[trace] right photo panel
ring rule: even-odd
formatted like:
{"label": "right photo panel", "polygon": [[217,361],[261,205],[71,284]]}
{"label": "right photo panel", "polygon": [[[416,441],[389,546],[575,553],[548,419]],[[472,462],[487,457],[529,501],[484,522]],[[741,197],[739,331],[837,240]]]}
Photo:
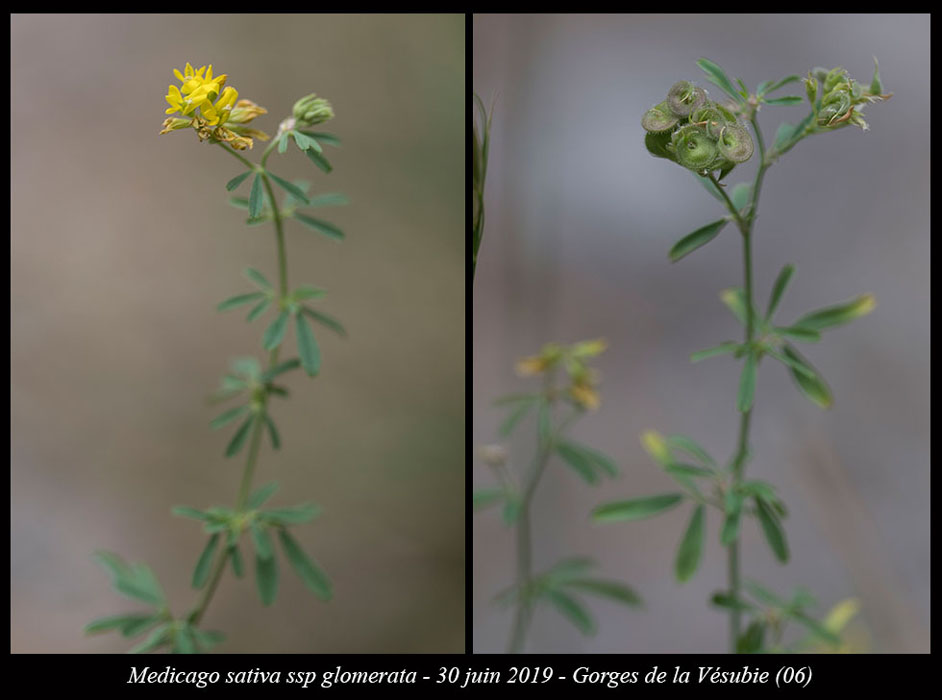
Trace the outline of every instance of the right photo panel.
{"label": "right photo panel", "polygon": [[474,15],[473,19],[472,328],[472,477],[471,629],[473,653],[794,654],[928,653],[930,596],[930,102],[929,15],[550,15]]}

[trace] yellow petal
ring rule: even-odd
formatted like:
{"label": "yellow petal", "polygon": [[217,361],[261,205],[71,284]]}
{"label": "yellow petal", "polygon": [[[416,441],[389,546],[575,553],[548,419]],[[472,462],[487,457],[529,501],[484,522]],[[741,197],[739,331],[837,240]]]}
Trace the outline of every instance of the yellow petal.
{"label": "yellow petal", "polygon": [[207,81],[212,79],[213,69],[212,64],[210,64],[206,75],[206,79]]}
{"label": "yellow petal", "polygon": [[194,70],[192,65],[188,62],[187,62],[185,66],[185,70],[184,72],[186,77],[192,77],[194,74]]}
{"label": "yellow petal", "polygon": [[185,80],[184,75],[177,69],[173,69],[173,72],[177,79],[184,83]]}

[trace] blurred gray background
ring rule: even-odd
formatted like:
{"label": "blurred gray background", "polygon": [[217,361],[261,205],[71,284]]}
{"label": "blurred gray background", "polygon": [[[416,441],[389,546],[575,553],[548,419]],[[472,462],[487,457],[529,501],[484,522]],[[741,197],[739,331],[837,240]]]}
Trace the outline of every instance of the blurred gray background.
{"label": "blurred gray background", "polygon": [[[872,130],[847,129],[809,138],[780,160],[766,175],[754,243],[756,291],[763,305],[780,266],[789,261],[797,267],[777,317],[788,321],[810,310],[872,291],[878,300],[875,312],[804,348],[835,391],[834,408],[824,412],[798,394],[785,370],[774,362],[762,363],[751,437],[755,458],[747,473],[775,483],[791,511],[785,523],[793,558],[785,567],[774,561],[757,526],[744,528],[744,573],[784,593],[804,584],[819,598],[821,614],[846,596],[860,598],[859,647],[876,652],[928,652],[929,576],[929,15],[481,16],[474,17],[474,90],[495,107],[486,197],[487,222],[475,280],[473,339],[473,444],[493,443],[504,412],[491,406],[494,397],[529,386],[512,372],[515,358],[535,352],[546,341],[606,337],[611,347],[600,359],[603,405],[572,434],[615,457],[624,475],[593,490],[560,465],[549,471],[535,504],[535,565],[539,570],[570,554],[592,555],[603,574],[633,584],[647,601],[644,612],[590,600],[601,627],[596,637],[585,638],[549,608],[536,614],[529,649],[544,652],[723,652],[727,648],[725,616],[705,605],[710,593],[725,586],[725,554],[718,541],[719,517],[710,512],[705,558],[695,579],[681,587],[671,577],[675,550],[689,516],[689,507],[636,523],[592,526],[587,515],[598,503],[670,490],[672,483],[643,452],[638,436],[646,429],[690,434],[722,461],[734,452],[738,420],[734,402],[740,365],[726,356],[691,365],[688,353],[740,335],[742,330],[716,296],[721,288],[742,284],[740,240],[731,226],[707,247],[672,266],[666,252],[680,237],[724,213],[689,174],[671,162],[653,158],[644,149],[640,118],[679,79],[693,80],[717,93],[694,62],[705,55],[754,89],[760,81],[840,64],[869,85],[875,54],[892,100],[865,110]],[[473,627],[475,652],[503,651],[511,616],[489,602],[513,578],[512,538],[493,511],[475,516],[473,564]],[[764,107],[759,117],[769,143],[781,121],[798,122],[807,112],[804,106]],[[755,159],[730,175],[730,185],[754,177]],[[475,462],[475,486],[492,483],[487,467]],[[514,442],[511,453],[522,462],[528,445]],[[781,94],[804,94],[799,83]]]}
{"label": "blurred gray background", "polygon": [[[325,127],[343,140],[343,148],[329,152],[335,171],[326,177],[295,149],[268,162],[281,177],[310,179],[315,191],[344,192],[352,204],[319,212],[348,233],[341,245],[288,221],[289,283],[311,283],[331,291],[321,307],[347,325],[347,340],[315,327],[323,355],[323,373],[312,381],[295,371],[286,382],[294,395],[273,410],[284,444],[278,454],[263,446],[255,483],[281,482],[273,506],[313,500],[324,508],[320,519],[296,529],[300,541],[334,579],[335,599],[324,605],[306,590],[283,560],[280,597],[270,609],[261,607],[252,578],[225,577],[204,621],[229,635],[220,652],[458,652],[464,649],[464,375],[465,21],[463,15],[14,15],[12,19],[12,558],[11,645],[13,652],[117,652],[130,646],[116,635],[84,638],[81,627],[94,617],[136,608],[114,593],[90,554],[100,547],[153,566],[179,615],[193,604],[190,575],[205,539],[196,523],[169,514],[176,503],[202,507],[233,504],[244,462],[222,458],[232,428],[212,433],[207,424],[222,408],[205,403],[234,355],[262,354],[261,335],[267,322],[244,323],[245,310],[216,314],[215,304],[250,288],[241,271],[251,264],[272,278],[277,274],[272,228],[244,226],[244,212],[227,206],[224,184],[241,171],[234,159],[185,130],[159,136],[172,69],[211,63],[240,93],[270,110],[253,124],[273,135],[296,99],[313,91],[330,99],[338,116]],[[264,144],[246,154],[257,162]]]}

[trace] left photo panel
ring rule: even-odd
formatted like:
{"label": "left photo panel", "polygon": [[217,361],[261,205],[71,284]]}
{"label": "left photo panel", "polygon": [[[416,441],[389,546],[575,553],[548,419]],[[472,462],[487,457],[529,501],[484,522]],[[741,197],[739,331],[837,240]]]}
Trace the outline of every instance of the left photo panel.
{"label": "left photo panel", "polygon": [[11,15],[11,508],[11,652],[16,653],[213,653],[372,654],[465,652],[465,400],[466,118],[465,15],[43,15]]}

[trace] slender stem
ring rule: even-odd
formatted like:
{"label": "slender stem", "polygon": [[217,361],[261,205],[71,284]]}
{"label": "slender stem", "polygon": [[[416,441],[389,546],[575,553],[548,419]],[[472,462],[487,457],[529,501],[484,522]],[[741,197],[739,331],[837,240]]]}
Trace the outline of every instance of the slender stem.
{"label": "slender stem", "polygon": [[531,616],[532,607],[529,595],[529,590],[532,578],[532,546],[530,508],[534,494],[551,456],[554,443],[578,414],[574,413],[564,420],[546,439],[539,442],[537,455],[528,478],[523,487],[517,518],[517,570],[516,575],[517,597],[517,606],[509,646],[509,653],[518,653],[522,652]]}
{"label": "slender stem", "polygon": [[[269,179],[264,170],[264,164],[275,143],[274,140],[263,154],[260,172],[272,209],[276,235],[280,295],[283,300],[287,295],[287,261],[282,220]],[[263,420],[260,412],[254,423],[246,464],[243,472],[236,503],[236,512],[241,511],[245,507],[250,491],[263,435]],[[219,549],[209,581],[193,610],[189,613],[188,618],[193,625],[198,625],[214,595],[223,574],[228,556],[228,547],[224,545]],[[253,170],[258,169],[255,165],[224,144],[220,144],[224,149]],[[276,365],[280,348],[276,347],[269,354],[269,370]],[[261,411],[267,410],[267,394]]]}
{"label": "slender stem", "polygon": [[[743,244],[743,265],[746,324],[744,341],[747,348],[751,348],[754,338],[755,330],[752,258],[752,235],[764,174],[772,162],[765,151],[764,140],[754,113],[750,121],[757,140],[758,149],[761,159],[752,188],[747,217],[743,218],[736,209],[722,188],[718,188],[725,199],[728,207],[735,217],[739,225]],[[752,413],[751,409],[741,414],[737,444],[737,450],[732,463],[732,481],[730,488],[734,490],[738,488],[743,478]],[[734,599],[738,599],[741,588],[741,573],[738,540],[727,546],[728,562],[727,568],[729,592]],[[736,653],[737,643],[741,633],[741,612],[733,606],[730,611],[730,653]],[[711,179],[717,184],[711,173]]]}

